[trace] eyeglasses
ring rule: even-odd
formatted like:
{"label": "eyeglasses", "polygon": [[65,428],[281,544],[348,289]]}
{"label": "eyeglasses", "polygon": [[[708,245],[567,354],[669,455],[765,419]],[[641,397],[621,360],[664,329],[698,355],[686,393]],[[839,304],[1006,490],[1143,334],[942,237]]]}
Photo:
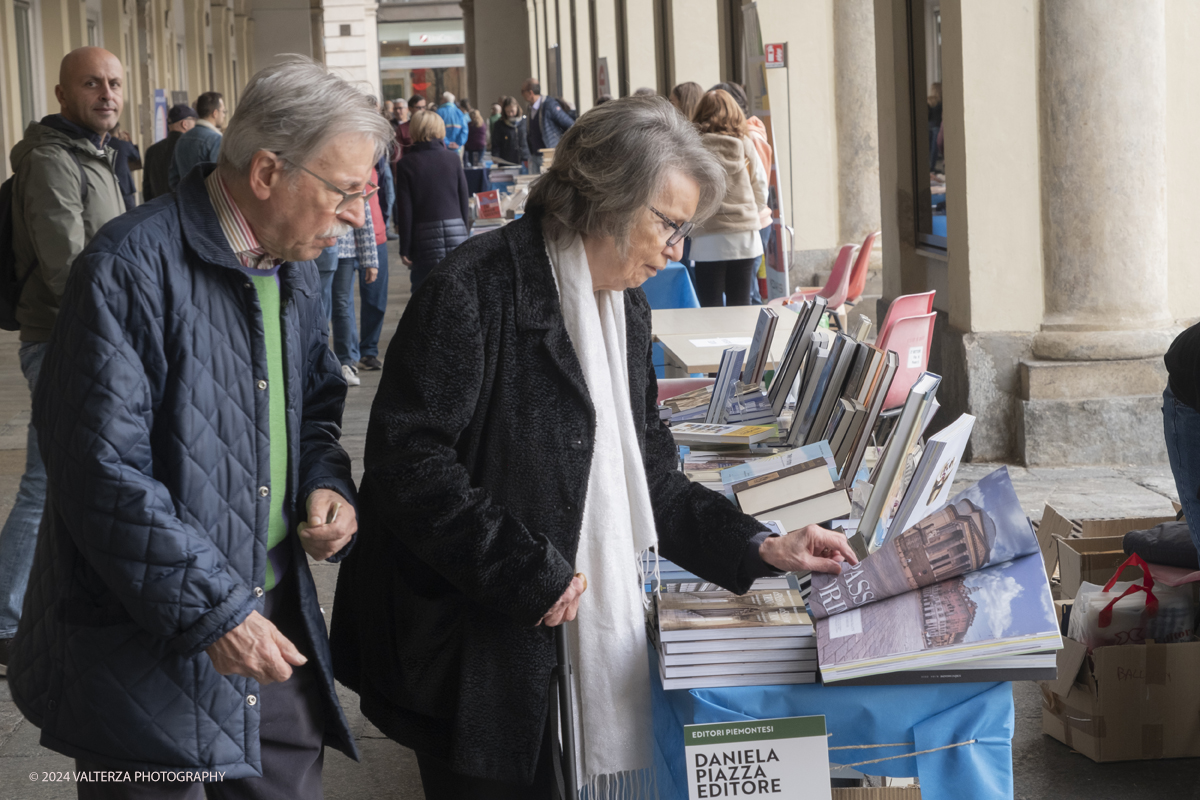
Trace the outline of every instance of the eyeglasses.
{"label": "eyeglasses", "polygon": [[672,229],[672,233],[668,238],[665,245],[667,247],[673,247],[680,242],[690,234],[694,227],[694,223],[689,221],[681,224],[676,222],[652,206],[647,207],[668,226]]}
{"label": "eyeglasses", "polygon": [[379,191],[379,187],[368,181],[367,186],[371,188],[358,192],[348,193],[326,179],[316,174],[302,166],[281,157],[281,158],[306,173],[319,180],[343,198],[336,208],[334,213],[342,213],[355,201],[361,198],[365,202]]}

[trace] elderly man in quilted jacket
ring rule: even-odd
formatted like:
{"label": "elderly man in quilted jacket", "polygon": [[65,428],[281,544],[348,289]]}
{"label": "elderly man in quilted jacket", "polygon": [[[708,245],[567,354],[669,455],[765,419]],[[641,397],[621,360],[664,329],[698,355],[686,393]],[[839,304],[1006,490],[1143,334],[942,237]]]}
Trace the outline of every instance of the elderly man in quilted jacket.
{"label": "elderly man in quilted jacket", "polygon": [[314,257],[351,226],[362,225],[371,169],[392,136],[389,125],[357,89],[308,60],[293,60],[265,69],[252,79],[229,126],[218,164],[191,172],[177,189],[106,225],[74,264],[34,398],[34,418],[48,474],[48,502],[9,670],[10,689],[21,712],[42,730],[41,744],[76,759],[79,771],[116,771],[127,782],[77,784],[80,797],[225,798],[319,798],[324,744],[358,757],[334,691],[326,629],[307,559],[337,559],[347,552],[357,525],[350,460],[338,441],[346,386],[328,342]]}

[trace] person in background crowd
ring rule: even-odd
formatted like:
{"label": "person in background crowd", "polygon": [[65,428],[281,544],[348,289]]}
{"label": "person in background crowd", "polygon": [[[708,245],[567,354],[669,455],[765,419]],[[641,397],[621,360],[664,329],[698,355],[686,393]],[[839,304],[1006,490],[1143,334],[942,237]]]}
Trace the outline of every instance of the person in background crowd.
{"label": "person in background crowd", "polygon": [[[7,684],[20,711],[42,730],[41,744],[74,757],[79,772],[130,771],[127,782],[76,785],[81,799],[208,798],[223,800],[319,800],[325,744],[359,755],[334,690],[324,622],[308,561],[346,555],[357,526],[350,458],[338,441],[347,388],[328,346],[311,260],[345,228],[362,223],[369,170],[392,136],[389,127],[357,89],[313,61],[294,57],[257,73],[247,85],[216,163],[190,170],[172,196],[136,209],[106,226],[77,260],[50,343],[33,408],[48,471],[48,499],[29,586],[27,613],[14,640]],[[193,775],[220,771],[223,779],[203,786]]]}
{"label": "person in background crowd", "polygon": [[527,121],[522,113],[520,105],[514,97],[506,96],[502,99],[503,117],[492,125],[491,152],[493,156],[513,165],[523,165],[531,158],[528,143]]}
{"label": "person in background crowd", "polygon": [[766,205],[766,181],[754,147],[746,137],[746,122],[743,112],[731,95],[722,89],[707,92],[697,106],[693,120],[701,134],[704,145],[722,164],[726,173],[725,193],[718,209],[704,225],[702,234],[693,236],[690,255],[695,264],[697,294],[702,307],[750,305],[753,274],[764,252],[760,233],[760,209]]}
{"label": "person in background crowd", "polygon": [[695,109],[703,95],[704,91],[700,85],[694,82],[687,82],[676,85],[672,90],[669,99],[671,103],[686,119],[691,120],[694,114]]}
{"label": "person in background crowd", "polygon": [[440,115],[429,111],[414,114],[411,131],[414,143],[408,154],[399,163],[397,173],[396,225],[400,238],[400,255],[410,270],[412,288],[415,292],[437,264],[466,239],[468,234],[469,195],[464,171],[460,160],[444,147],[445,128]]}
{"label": "person in background crowd", "polygon": [[394,102],[391,100],[385,100],[383,106],[383,116],[390,122],[394,122],[396,115]]}
{"label": "person in background crowd", "polygon": [[114,127],[110,137],[110,145],[119,154],[114,164],[126,211],[131,210],[138,205],[136,184],[131,172],[142,169],[142,160],[138,147],[132,143],[132,139],[129,133],[120,128],[119,124]]}
{"label": "person in background crowd", "polygon": [[493,103],[491,107],[491,112],[488,120],[489,130],[493,124],[503,116],[502,104],[498,102],[499,103]]}
{"label": "person in background crowd", "polygon": [[402,158],[409,150],[413,144],[410,132],[411,117],[418,111],[426,110],[427,102],[424,96],[419,94],[414,94],[407,102],[407,119],[400,123],[397,129],[396,137],[399,148],[397,159]]}
{"label": "person in background crowd", "polygon": [[372,174],[372,181],[382,188],[369,198],[369,207],[375,240],[377,255],[376,259],[377,271],[373,280],[366,270],[359,270],[359,293],[361,304],[358,367],[370,371],[379,370],[382,363],[378,357],[380,340],[387,304],[389,269],[387,243],[389,239],[399,237],[387,234],[388,214],[394,208],[395,193],[391,166],[386,153],[377,163]]}
{"label": "person in background crowd", "polygon": [[638,87],[633,93],[634,96],[645,96],[650,97],[657,96],[657,92],[655,90],[648,87]]}
{"label": "person in background crowd", "polygon": [[[761,176],[757,175],[755,179],[764,181],[767,186],[768,204],[760,207],[759,219],[760,225],[760,235],[765,253],[769,245],[772,220],[772,213],[769,203],[769,172],[773,165],[773,150],[768,138],[765,125],[761,119],[749,114],[748,101],[744,89],[740,84],[730,82],[717,84],[713,89],[723,89],[732,96],[745,115],[747,127],[747,137],[753,145],[758,156],[759,166],[763,171]],[[761,303],[762,299],[760,294],[758,280],[752,280],[751,298],[753,303]]]}
{"label": "person in background crowd", "polygon": [[168,176],[175,148],[180,138],[196,124],[197,114],[195,110],[185,104],[177,104],[167,112],[168,133],[166,138],[151,145],[146,152],[144,162],[142,195],[145,202],[170,192]]}
{"label": "person in background crowd", "polygon": [[[32,398],[35,393],[47,345],[75,259],[103,225],[126,210],[114,166],[117,154],[109,145],[111,131],[123,108],[124,69],[115,55],[98,47],[85,47],[70,52],[61,62],[59,82],[54,91],[61,110],[29,125],[9,156],[14,174],[12,188],[12,245],[16,275],[25,279],[15,313],[20,327],[18,358]],[[46,498],[47,473],[40,454],[37,428],[31,423],[27,429],[25,467],[12,508],[0,533],[0,668],[9,663],[10,645],[17,631]]]}
{"label": "person in background crowd", "polygon": [[[350,387],[361,385],[357,366],[360,356],[354,299],[354,281],[356,273],[363,271],[362,280],[369,285],[378,278],[378,248],[373,216],[368,201],[363,225],[346,232],[338,239],[338,256],[337,267],[331,277],[332,321],[333,351],[341,366],[342,377]],[[368,190],[377,195],[377,185],[372,181]]]}
{"label": "person in background crowd", "polygon": [[176,145],[171,167],[168,176],[168,183],[173,192],[182,179],[196,166],[201,163],[216,162],[221,145],[221,129],[225,126],[226,112],[223,96],[216,92],[205,92],[197,98],[196,109],[199,117],[195,126],[181,137]]}
{"label": "person in background crowd", "polygon": [[455,96],[448,91],[443,93],[443,104],[437,108],[437,113],[442,119],[446,130],[444,143],[447,149],[454,152],[461,160],[463,156],[463,147],[466,142],[468,134],[468,118],[455,103]]}
{"label": "person in background crowd", "polygon": [[522,84],[521,95],[529,107],[528,145],[530,152],[531,167],[529,171],[535,174],[540,173],[542,160],[541,150],[554,148],[564,133],[574,124],[574,120],[563,108],[559,100],[553,97],[542,97],[539,82],[534,78],[529,78]]}
{"label": "person in background crowd", "polygon": [[487,147],[487,136],[488,128],[480,112],[476,109],[472,109],[469,115],[469,121],[468,136],[465,147],[466,153],[466,164],[477,167],[482,165],[483,155]]}
{"label": "person in background crowd", "polygon": [[568,619],[579,728],[577,760],[587,797],[616,797],[616,787],[649,786],[654,755],[650,673],[638,558],[652,548],[706,580],[743,593],[756,578],[796,569],[835,573],[857,560],[844,535],[810,525],[781,537],[678,470],[678,451],[657,411],[649,303],[638,286],[678,256],[683,238],[723,197],[724,170],[688,123],[662,98],[630,97],[590,110],[563,136],[550,169],[532,187],[525,216],[500,229],[475,237],[448,257],[413,296],[398,326],[372,409],[360,500],[363,522],[355,548],[340,568],[330,636],[336,676],[361,697],[360,708],[387,736],[415,750],[426,800],[547,800],[559,796],[554,778],[559,719],[548,709],[555,662],[555,627]]}

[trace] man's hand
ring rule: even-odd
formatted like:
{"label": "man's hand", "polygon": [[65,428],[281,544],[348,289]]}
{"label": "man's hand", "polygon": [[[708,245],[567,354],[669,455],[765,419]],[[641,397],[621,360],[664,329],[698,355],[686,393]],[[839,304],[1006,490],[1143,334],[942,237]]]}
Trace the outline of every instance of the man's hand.
{"label": "man's hand", "polygon": [[369,284],[375,282],[377,278],[378,274],[378,268],[367,268],[365,271],[364,282]]}
{"label": "man's hand", "polygon": [[256,680],[262,686],[287,680],[292,675],[292,666],[303,666],[308,659],[277,629],[275,625],[256,611],[252,611],[244,621],[206,649],[215,668],[222,675],[236,674]]}
{"label": "man's hand", "polygon": [[[322,561],[337,553],[346,545],[357,530],[357,523],[355,511],[352,505],[338,493],[327,489],[318,489],[307,497],[308,521],[300,523],[297,529],[304,550],[315,560]],[[336,512],[336,519],[330,522],[330,518],[334,515],[334,504],[340,505]]]}
{"label": "man's hand", "polygon": [[577,573],[572,579],[566,590],[560,598],[543,617],[538,624],[543,624],[549,627],[554,627],[565,621],[573,621],[576,617],[581,595],[587,589],[587,581],[584,575]]}
{"label": "man's hand", "polygon": [[457,143],[451,142],[446,146],[451,150],[455,150],[459,149],[459,145]]}
{"label": "man's hand", "polygon": [[401,256],[402,260],[402,261],[406,266],[410,266],[411,267],[413,263],[411,259],[407,257]]}
{"label": "man's hand", "polygon": [[769,537],[762,543],[759,553],[763,561],[777,569],[792,572],[808,571],[840,574],[840,562],[848,561],[852,566],[858,563],[857,557],[845,536],[814,525],[808,525],[801,529],[789,532],[786,537]]}

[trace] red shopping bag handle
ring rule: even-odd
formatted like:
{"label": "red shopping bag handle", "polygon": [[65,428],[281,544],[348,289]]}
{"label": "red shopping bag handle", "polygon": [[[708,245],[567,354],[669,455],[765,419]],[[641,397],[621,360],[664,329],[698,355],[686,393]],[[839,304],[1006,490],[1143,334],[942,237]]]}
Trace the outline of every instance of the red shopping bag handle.
{"label": "red shopping bag handle", "polygon": [[1143,570],[1143,580],[1142,585],[1133,584],[1119,596],[1111,600],[1099,613],[1098,622],[1100,628],[1106,628],[1112,623],[1112,610],[1116,603],[1125,597],[1138,591],[1143,591],[1147,594],[1146,603],[1146,609],[1152,617],[1158,612],[1158,600],[1153,591],[1154,581],[1150,573],[1149,567],[1143,559],[1135,553],[1130,556],[1116,571],[1113,576],[1104,587],[1104,591],[1108,592],[1115,584],[1125,568],[1131,566],[1137,566]]}

